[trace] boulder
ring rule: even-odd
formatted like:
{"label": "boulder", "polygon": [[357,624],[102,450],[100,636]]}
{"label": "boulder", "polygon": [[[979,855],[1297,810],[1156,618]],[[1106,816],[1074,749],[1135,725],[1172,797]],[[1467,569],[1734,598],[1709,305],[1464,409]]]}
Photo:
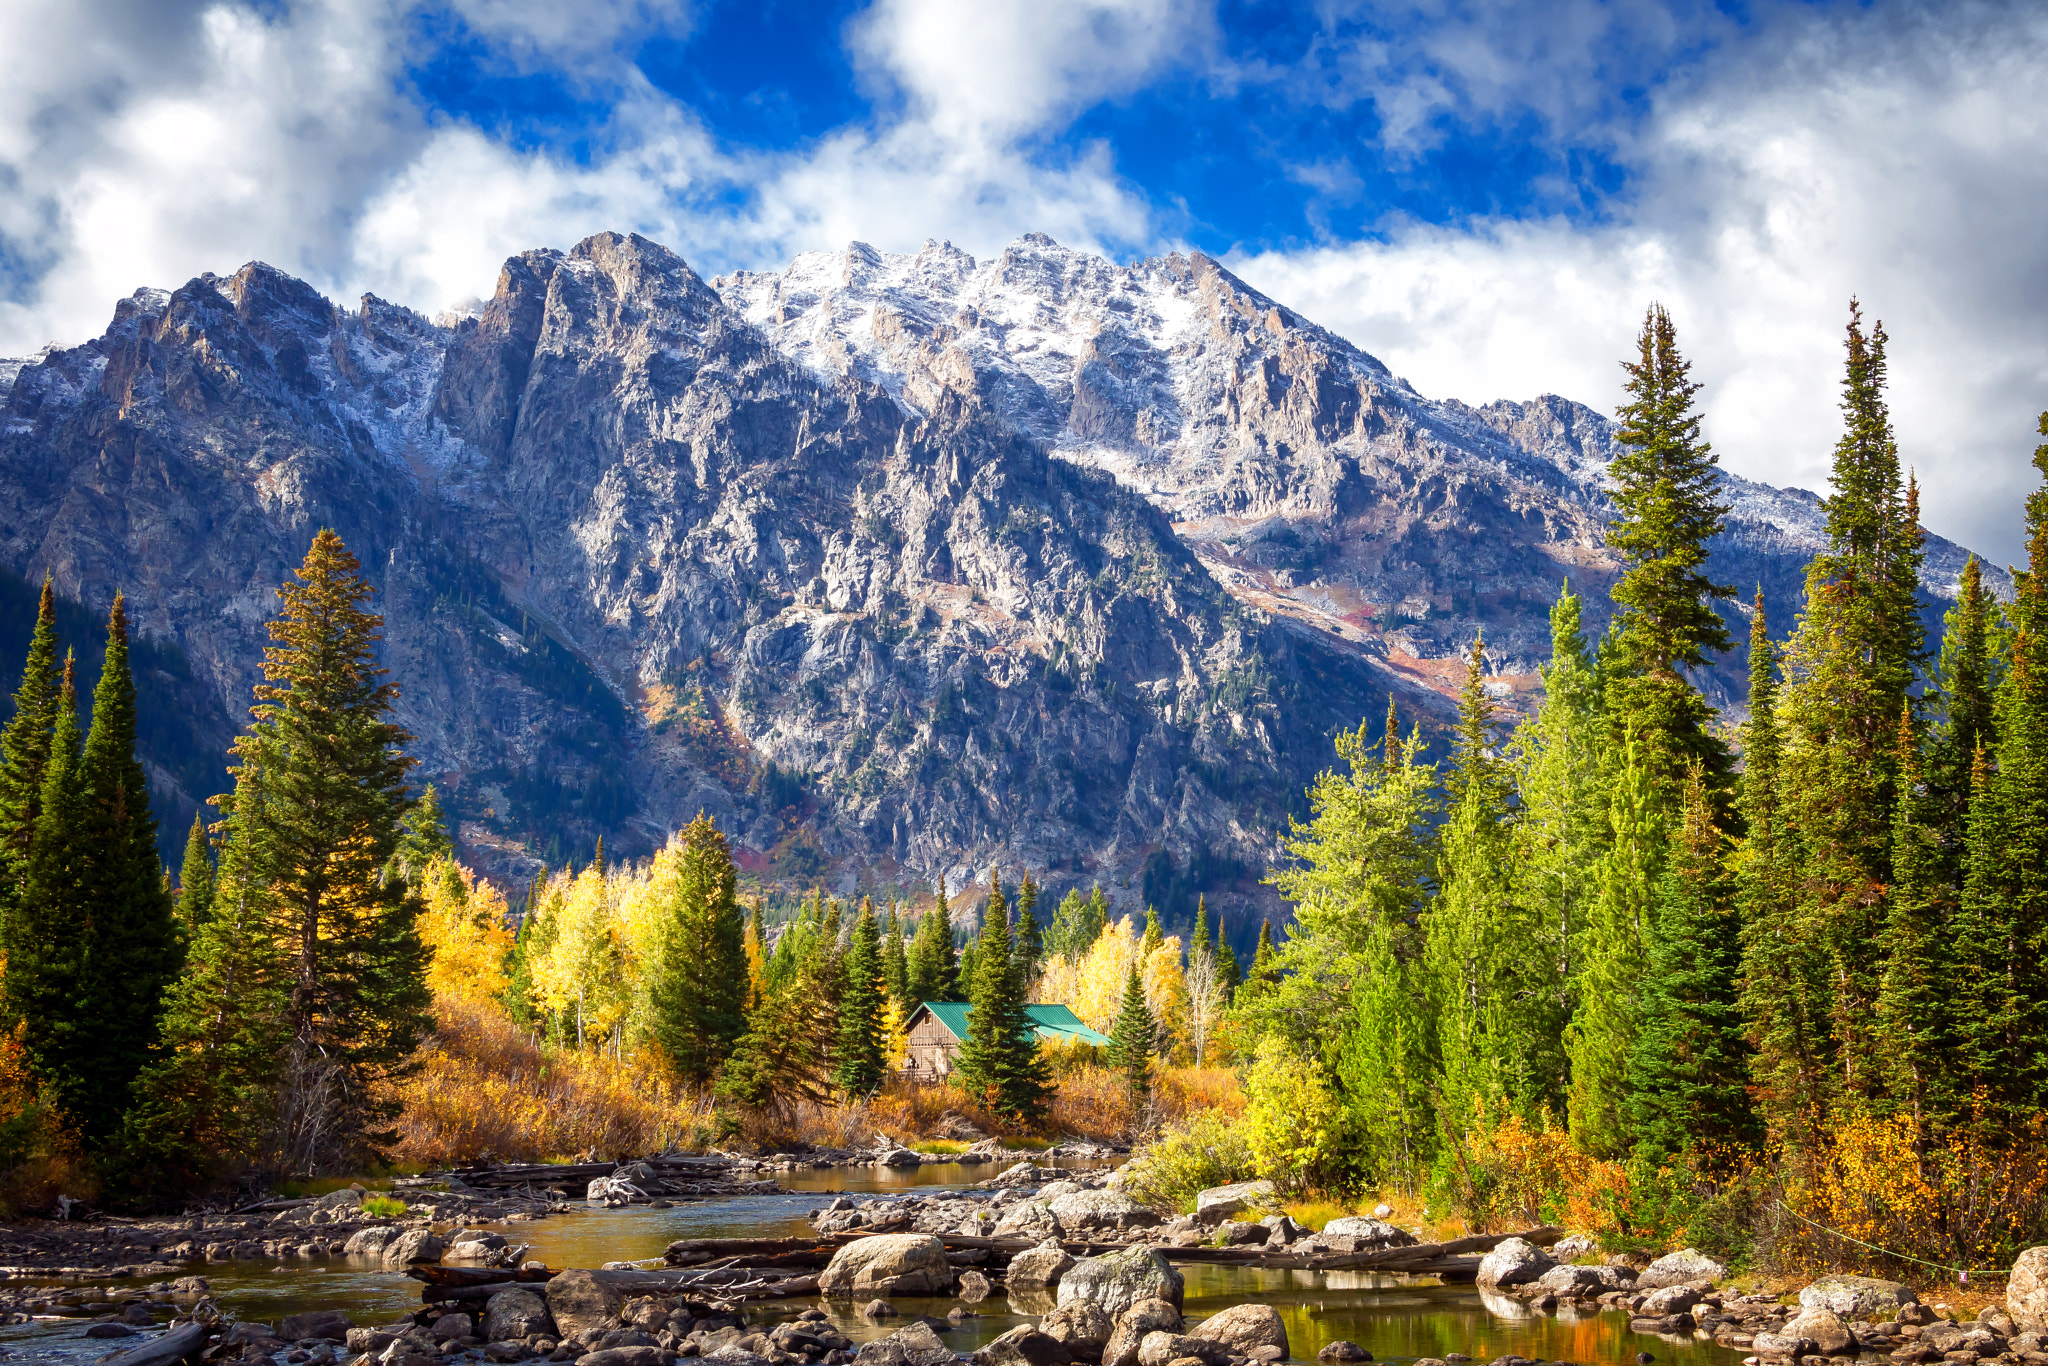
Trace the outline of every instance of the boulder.
{"label": "boulder", "polygon": [[1539,1279],[1555,1265],[1541,1249],[1518,1237],[1511,1237],[1504,1240],[1483,1258],[1478,1269],[1476,1283],[1482,1290],[1530,1283]]}
{"label": "boulder", "polygon": [[1008,1330],[991,1341],[973,1355],[971,1360],[983,1366],[1070,1366],[1072,1355],[1063,1343],[1027,1324]]}
{"label": "boulder", "polygon": [[539,1334],[555,1335],[556,1327],[545,1302],[540,1295],[529,1289],[515,1288],[500,1291],[492,1295],[487,1302],[484,1315],[482,1335],[488,1342],[528,1337]]}
{"label": "boulder", "polygon": [[1647,1295],[1637,1312],[1645,1317],[1660,1317],[1689,1312],[1692,1307],[1700,1302],[1701,1297],[1698,1291],[1689,1285],[1676,1285],[1657,1289]]}
{"label": "boulder", "polygon": [[899,1311],[887,1300],[876,1298],[863,1305],[858,1311],[861,1316],[873,1321],[899,1316]]}
{"label": "boulder", "polygon": [[134,1337],[138,1334],[133,1327],[116,1322],[95,1322],[86,1329],[84,1336],[89,1339],[105,1339]]}
{"label": "boulder", "polygon": [[405,1232],[384,1246],[381,1255],[383,1266],[391,1268],[400,1268],[415,1263],[431,1263],[439,1260],[446,1246],[442,1239],[425,1229],[416,1229]]}
{"label": "boulder", "polygon": [[1156,1211],[1124,1194],[1106,1190],[1081,1190],[1052,1199],[1050,1210],[1064,1231],[1098,1232],[1153,1227],[1164,1221]]}
{"label": "boulder", "polygon": [[1197,1195],[1195,1215],[1205,1223],[1214,1223],[1251,1210],[1271,1207],[1277,1199],[1277,1192],[1273,1182],[1266,1180],[1256,1180],[1201,1190]]}
{"label": "boulder", "polygon": [[1068,1306],[1057,1308],[1045,1316],[1039,1330],[1064,1344],[1073,1357],[1088,1361],[1099,1361],[1115,1329],[1114,1321],[1100,1306],[1091,1301],[1080,1301]]}
{"label": "boulder", "polygon": [[1595,1254],[1600,1250],[1598,1240],[1590,1235],[1580,1233],[1569,1235],[1554,1244],[1550,1251],[1553,1258],[1560,1261],[1571,1260]]}
{"label": "boulder", "polygon": [[1174,1362],[1192,1358],[1206,1363],[1210,1366],[1225,1366],[1231,1355],[1231,1350],[1220,1342],[1164,1331],[1156,1331],[1147,1334],[1142,1340],[1138,1356],[1138,1366],[1168,1366]]}
{"label": "boulder", "polygon": [[925,1234],[884,1234],[858,1240],[840,1248],[819,1280],[819,1292],[824,1295],[936,1295],[951,1289],[955,1275],[939,1238]]}
{"label": "boulder", "polygon": [[545,1307],[563,1337],[595,1337],[615,1325],[623,1303],[623,1296],[619,1290],[599,1280],[593,1272],[579,1269],[562,1271],[545,1283]]}
{"label": "boulder", "polygon": [[1246,1302],[1229,1307],[1205,1320],[1190,1330],[1190,1336],[1211,1340],[1222,1344],[1234,1354],[1248,1356],[1254,1347],[1277,1346],[1283,1357],[1288,1354],[1289,1344],[1284,1324],[1276,1310],[1267,1304]]}
{"label": "boulder", "polygon": [[344,1255],[380,1257],[385,1246],[399,1234],[399,1230],[389,1226],[372,1226],[356,1231],[343,1246]]}
{"label": "boulder", "polygon": [[1167,1301],[1178,1314],[1184,1295],[1184,1278],[1161,1256],[1147,1247],[1137,1247],[1114,1253],[1079,1259],[1064,1273],[1058,1285],[1057,1298],[1061,1306],[1084,1300],[1095,1302],[1121,1322],[1124,1312],[1142,1300]]}
{"label": "boulder", "polygon": [[1215,1237],[1225,1246],[1240,1246],[1263,1245],[1270,1239],[1271,1231],[1263,1225],[1235,1220],[1225,1220],[1216,1227]]}
{"label": "boulder", "polygon": [[[710,1353],[704,1360],[717,1362],[721,1366],[774,1366],[767,1357],[733,1344],[727,1344]],[[583,1366],[589,1357],[578,1359],[577,1366]],[[652,1350],[648,1349],[619,1349],[624,1350]],[[665,1355],[662,1360],[667,1360]]]}
{"label": "boulder", "polygon": [[969,1304],[978,1303],[988,1298],[992,1288],[986,1276],[978,1270],[969,1269],[958,1272],[958,1284],[956,1292],[958,1298]]}
{"label": "boulder", "polygon": [[994,1227],[992,1237],[1019,1237],[1058,1238],[1062,1231],[1058,1218],[1052,1213],[1050,1200],[1030,1199],[1008,1207],[1002,1213]]}
{"label": "boulder", "polygon": [[982,1183],[987,1186],[1012,1187],[1030,1185],[1034,1186],[1054,1178],[1048,1172],[1044,1173],[1027,1159],[1017,1163],[996,1176]]}
{"label": "boulder", "polygon": [[1799,1304],[1805,1309],[1826,1308],[1845,1320],[1892,1318],[1903,1305],[1917,1302],[1917,1295],[1904,1283],[1849,1275],[1832,1275],[1819,1278],[1800,1291]]}
{"label": "boulder", "polygon": [[1639,1276],[1636,1283],[1637,1287],[1645,1290],[1692,1282],[1714,1282],[1725,1278],[1729,1272],[1725,1265],[1694,1249],[1687,1248],[1654,1260]]}
{"label": "boulder", "polygon": [[918,1153],[910,1149],[899,1147],[885,1153],[878,1160],[877,1165],[895,1168],[915,1167],[921,1165],[922,1159]]}
{"label": "boulder", "polygon": [[1843,1319],[1833,1311],[1825,1307],[1809,1307],[1787,1323],[1782,1331],[1787,1336],[1807,1339],[1814,1343],[1821,1354],[1831,1356],[1854,1354],[1855,1340]]}
{"label": "boulder", "polygon": [[667,1366],[670,1357],[658,1347],[644,1346],[624,1346],[602,1349],[582,1355],[576,1359],[577,1366]]}
{"label": "boulder", "polygon": [[2021,1332],[2048,1333],[2048,1246],[2038,1246],[2024,1250],[2018,1258],[2008,1280],[2006,1310]]}
{"label": "boulder", "polygon": [[346,1350],[353,1355],[369,1354],[373,1356],[381,1353],[400,1337],[402,1329],[411,1325],[399,1325],[385,1328],[356,1327],[349,1330],[345,1342]]}
{"label": "boulder", "polygon": [[1012,1290],[1056,1286],[1064,1275],[1075,1263],[1075,1258],[1064,1250],[1057,1238],[1050,1238],[1036,1246],[1016,1255],[1010,1263],[1007,1274],[1007,1284]]}
{"label": "boulder", "polygon": [[1284,1245],[1293,1243],[1308,1235],[1308,1231],[1285,1213],[1264,1216],[1258,1223],[1269,1230],[1268,1245]]}
{"label": "boulder", "polygon": [[855,1361],[857,1366],[955,1366],[955,1356],[940,1340],[930,1325],[921,1320],[909,1324],[887,1337],[863,1344],[859,1349]]}
{"label": "boulder", "polygon": [[280,1335],[285,1341],[295,1342],[307,1339],[326,1339],[345,1344],[354,1325],[344,1314],[333,1310],[319,1310],[284,1317],[280,1326]]}
{"label": "boulder", "polygon": [[1136,1302],[1117,1316],[1116,1325],[1102,1353],[1102,1366],[1138,1366],[1140,1349],[1145,1338],[1153,1332],[1178,1333],[1182,1326],[1182,1316],[1177,1305],[1158,1299],[1147,1299]]}
{"label": "boulder", "polygon": [[1577,1295],[1595,1293],[1616,1287],[1620,1283],[1613,1268],[1570,1265],[1556,1265],[1531,1284],[1538,1292],[1560,1295]]}
{"label": "boulder", "polygon": [[1418,1245],[1418,1239],[1406,1230],[1376,1218],[1357,1216],[1336,1219],[1329,1222],[1322,1231],[1325,1236],[1350,1238],[1370,1246],[1358,1248],[1359,1251]]}
{"label": "boulder", "polygon": [[1330,1342],[1320,1349],[1317,1355],[1319,1360],[1327,1362],[1363,1362],[1373,1360],[1372,1355],[1356,1344],[1347,1340],[1340,1339]]}

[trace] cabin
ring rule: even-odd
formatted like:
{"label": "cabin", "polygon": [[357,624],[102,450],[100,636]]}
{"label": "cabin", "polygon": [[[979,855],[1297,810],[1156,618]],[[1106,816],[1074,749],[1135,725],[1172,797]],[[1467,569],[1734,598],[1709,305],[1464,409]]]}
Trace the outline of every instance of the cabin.
{"label": "cabin", "polygon": [[[906,1022],[908,1059],[902,1073],[915,1080],[937,1082],[947,1078],[968,1033],[968,1021],[972,1008],[970,1003],[925,1001],[916,1008]],[[1042,1042],[1080,1042],[1099,1047],[1107,1047],[1109,1038],[1084,1024],[1063,1004],[1026,1004],[1023,1009],[1037,1038]]]}

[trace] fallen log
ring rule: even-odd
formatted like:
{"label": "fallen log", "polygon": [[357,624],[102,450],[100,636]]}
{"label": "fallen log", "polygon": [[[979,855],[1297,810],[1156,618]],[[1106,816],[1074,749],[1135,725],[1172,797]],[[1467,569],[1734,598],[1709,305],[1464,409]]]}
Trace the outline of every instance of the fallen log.
{"label": "fallen log", "polygon": [[106,1359],[103,1366],[170,1366],[194,1356],[204,1347],[211,1331],[207,1324],[194,1321],[167,1331],[152,1341]]}
{"label": "fallen log", "polygon": [[436,1285],[455,1287],[503,1283],[545,1281],[555,1273],[542,1268],[530,1272],[523,1267],[479,1267],[416,1263],[407,1268],[406,1275]]}

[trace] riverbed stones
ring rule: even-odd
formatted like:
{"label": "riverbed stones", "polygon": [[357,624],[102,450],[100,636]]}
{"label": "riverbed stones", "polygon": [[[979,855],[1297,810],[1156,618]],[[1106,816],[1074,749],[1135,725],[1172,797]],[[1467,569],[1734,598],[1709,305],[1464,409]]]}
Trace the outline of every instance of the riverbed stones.
{"label": "riverbed stones", "polygon": [[1384,1249],[1418,1245],[1418,1239],[1410,1232],[1377,1218],[1354,1216],[1331,1220],[1322,1231],[1322,1238],[1333,1246],[1352,1252],[1376,1251]]}
{"label": "riverbed stones", "polygon": [[399,1230],[389,1226],[371,1226],[359,1230],[350,1237],[343,1248],[344,1254],[350,1256],[367,1256],[380,1257],[387,1243],[399,1234]]}
{"label": "riverbed stones", "polygon": [[1787,1323],[1783,1331],[1786,1336],[1802,1338],[1812,1342],[1820,1354],[1833,1356],[1853,1353],[1857,1342],[1844,1320],[1829,1308],[1816,1306],[1808,1308]]}
{"label": "riverbed stones", "polygon": [[1847,1320],[1872,1320],[1895,1317],[1899,1309],[1906,1304],[1917,1302],[1917,1296],[1909,1287],[1900,1282],[1848,1275],[1822,1276],[1800,1291],[1799,1301],[1802,1308],[1825,1308]]}
{"label": "riverbed stones", "polygon": [[1654,1260],[1641,1272],[1636,1283],[1638,1288],[1645,1290],[1692,1282],[1715,1282],[1723,1279],[1729,1274],[1726,1266],[1696,1249],[1687,1248]]}
{"label": "riverbed stones", "polygon": [[819,1280],[819,1293],[826,1295],[937,1295],[950,1289],[955,1277],[939,1238],[925,1234],[884,1234],[858,1240],[839,1249]]}
{"label": "riverbed stones", "polygon": [[1036,1246],[1016,1255],[1011,1261],[1007,1274],[1007,1284],[1012,1289],[1028,1289],[1056,1286],[1077,1260],[1065,1251],[1057,1238],[1049,1238]]}
{"label": "riverbed stones", "polygon": [[382,1264],[388,1268],[401,1268],[414,1263],[429,1263],[438,1261],[447,1247],[442,1239],[427,1229],[414,1229],[405,1232],[384,1246],[381,1255]]}
{"label": "riverbed stones", "polygon": [[955,1356],[940,1340],[930,1325],[916,1320],[887,1337],[862,1344],[855,1357],[855,1366],[955,1366]]}
{"label": "riverbed stones", "polygon": [[309,1339],[325,1339],[344,1344],[354,1324],[343,1314],[334,1310],[318,1310],[284,1317],[280,1326],[280,1334],[285,1340],[293,1342]]}
{"label": "riverbed stones", "polygon": [[876,1165],[893,1168],[907,1168],[921,1165],[922,1159],[919,1154],[910,1149],[898,1147],[883,1154],[878,1160]]}
{"label": "riverbed stones", "polygon": [[1079,1190],[1056,1197],[1049,1208],[1065,1232],[1100,1232],[1152,1227],[1164,1222],[1158,1212],[1124,1194],[1106,1190]]}
{"label": "riverbed stones", "polygon": [[545,1305],[562,1337],[594,1338],[613,1326],[623,1305],[623,1295],[618,1289],[605,1283],[589,1270],[564,1270],[545,1283]]}
{"label": "riverbed stones", "polygon": [[2006,1309],[2021,1332],[2048,1333],[2048,1246],[2038,1246],[2024,1250],[2017,1259],[2008,1280]]}
{"label": "riverbed stones", "polygon": [[1097,1304],[1091,1301],[1079,1301],[1066,1306],[1056,1308],[1045,1316],[1040,1325],[1040,1331],[1064,1344],[1073,1357],[1087,1361],[1099,1361],[1115,1329],[1114,1320]]}
{"label": "riverbed stones", "polygon": [[1184,1297],[1184,1279],[1165,1258],[1147,1247],[1135,1247],[1114,1253],[1079,1259],[1064,1273],[1057,1289],[1057,1303],[1064,1305],[1085,1299],[1095,1302],[1121,1321],[1124,1311],[1141,1301],[1155,1299],[1169,1302],[1178,1313]]}
{"label": "riverbed stones", "polygon": [[1562,1296],[1596,1294],[1622,1284],[1616,1268],[1569,1265],[1555,1265],[1530,1285],[1537,1292]]}
{"label": "riverbed stones", "polygon": [[861,1306],[858,1312],[862,1317],[872,1321],[876,1321],[899,1316],[899,1312],[894,1305],[884,1299],[876,1298]]}
{"label": "riverbed stones", "polygon": [[1023,1201],[1004,1210],[994,1227],[993,1237],[1018,1237],[1057,1238],[1062,1231],[1060,1222],[1051,1209],[1051,1202],[1044,1199],[1032,1199]]}
{"label": "riverbed stones", "polygon": [[969,1304],[978,1303],[987,1299],[993,1289],[985,1274],[973,1269],[959,1271],[956,1293],[959,1299]]}
{"label": "riverbed stones", "polygon": [[1027,1324],[1008,1330],[991,1341],[970,1358],[980,1366],[1069,1366],[1074,1358],[1063,1343]]}
{"label": "riverbed stones", "polygon": [[523,1338],[539,1334],[555,1334],[555,1325],[546,1304],[539,1294],[523,1287],[498,1291],[487,1300],[484,1316],[482,1336],[488,1341]]}
{"label": "riverbed stones", "polygon": [[1178,1305],[1161,1299],[1142,1299],[1133,1304],[1116,1317],[1116,1326],[1102,1352],[1102,1366],[1138,1366],[1139,1352],[1145,1337],[1154,1332],[1179,1333],[1182,1326],[1182,1316]]}
{"label": "riverbed stones", "polygon": [[1325,1362],[1365,1362],[1373,1360],[1373,1355],[1352,1341],[1339,1339],[1326,1344],[1317,1352],[1318,1360]]}
{"label": "riverbed stones", "polygon": [[[634,1345],[599,1349],[576,1358],[577,1366],[666,1366],[670,1358],[657,1346]],[[766,1361],[756,1355],[755,1361]]]}
{"label": "riverbed stones", "polygon": [[1270,1208],[1277,1198],[1276,1188],[1270,1180],[1255,1180],[1206,1189],[1197,1193],[1195,1215],[1204,1223],[1214,1224],[1253,1209]]}
{"label": "riverbed stones", "polygon": [[1138,1366],[1169,1366],[1175,1362],[1194,1358],[1211,1366],[1225,1366],[1232,1354],[1229,1348],[1219,1342],[1174,1332],[1156,1331],[1146,1335],[1141,1342],[1138,1357]]}
{"label": "riverbed stones", "polygon": [[1482,1259],[1475,1281],[1480,1288],[1490,1289],[1533,1283],[1553,1268],[1554,1262],[1540,1249],[1518,1236],[1505,1239]]}
{"label": "riverbed stones", "polygon": [[1279,1347],[1281,1356],[1287,1356],[1289,1344],[1284,1324],[1278,1312],[1268,1304],[1248,1302],[1228,1307],[1189,1330],[1189,1335],[1218,1342],[1237,1355],[1249,1356],[1256,1347]]}

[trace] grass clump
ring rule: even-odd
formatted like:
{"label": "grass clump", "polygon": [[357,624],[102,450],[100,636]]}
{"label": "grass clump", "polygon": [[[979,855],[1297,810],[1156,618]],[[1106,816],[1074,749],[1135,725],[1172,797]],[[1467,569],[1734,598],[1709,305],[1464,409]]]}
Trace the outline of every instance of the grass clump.
{"label": "grass clump", "polygon": [[401,1217],[407,1213],[408,1207],[403,1200],[382,1194],[368,1196],[362,1203],[362,1211],[366,1216],[378,1218],[392,1218]]}

